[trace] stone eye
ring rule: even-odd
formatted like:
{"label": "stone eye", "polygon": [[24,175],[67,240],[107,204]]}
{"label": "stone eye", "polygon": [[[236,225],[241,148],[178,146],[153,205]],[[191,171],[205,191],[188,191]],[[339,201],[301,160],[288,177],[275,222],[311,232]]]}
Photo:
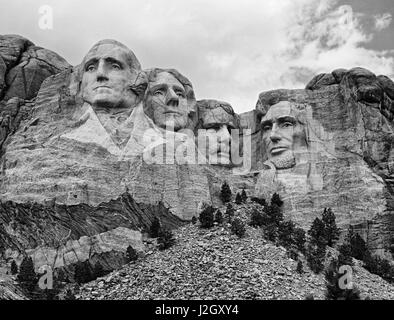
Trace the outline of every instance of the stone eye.
{"label": "stone eye", "polygon": [[88,66],[87,65],[86,71],[87,71],[91,72],[95,70],[95,66],[92,64]]}
{"label": "stone eye", "polygon": [[159,96],[163,95],[164,94],[163,90],[159,89],[160,90],[156,90],[154,93],[154,95]]}
{"label": "stone eye", "polygon": [[121,68],[119,64],[113,63],[112,66],[112,68],[117,70],[121,70]]}
{"label": "stone eye", "polygon": [[292,127],[293,125],[293,123],[286,121],[288,122],[284,122],[282,125],[282,127]]}

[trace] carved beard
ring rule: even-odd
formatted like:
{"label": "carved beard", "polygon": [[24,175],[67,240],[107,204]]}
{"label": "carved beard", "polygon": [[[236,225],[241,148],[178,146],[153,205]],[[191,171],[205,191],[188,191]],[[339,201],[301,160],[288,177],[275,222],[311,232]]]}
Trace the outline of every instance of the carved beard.
{"label": "carved beard", "polygon": [[293,152],[285,152],[284,154],[277,157],[274,157],[269,160],[275,165],[276,169],[288,169],[294,167],[296,163],[295,160],[295,158]]}

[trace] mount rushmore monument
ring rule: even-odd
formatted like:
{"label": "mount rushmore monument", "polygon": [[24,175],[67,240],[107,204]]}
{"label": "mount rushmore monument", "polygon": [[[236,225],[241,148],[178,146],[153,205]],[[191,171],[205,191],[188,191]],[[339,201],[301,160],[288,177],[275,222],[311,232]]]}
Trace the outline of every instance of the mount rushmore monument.
{"label": "mount rushmore monument", "polygon": [[19,263],[26,254],[32,257],[36,268],[45,265],[70,271],[77,261],[101,262],[106,270],[125,264],[125,253],[129,244],[138,250],[144,250],[143,237],[156,216],[170,228],[181,225],[198,215],[203,203],[220,205],[220,187],[226,180],[234,193],[245,189],[248,195],[269,199],[273,193],[279,193],[284,201],[284,215],[306,229],[328,206],[335,212],[338,225],[344,230],[352,224],[373,251],[385,255],[394,239],[394,83],[384,75],[378,76],[363,68],[337,69],[330,73],[317,75],[302,89],[292,90],[280,89],[260,93],[255,108],[238,115],[228,102],[196,97],[191,80],[177,70],[160,68],[144,69],[131,49],[115,40],[103,40],[93,45],[77,66],[71,66],[61,57],[52,51],[38,47],[24,37],[7,35],[0,37],[0,249],[2,262],[6,263],[13,259]]}

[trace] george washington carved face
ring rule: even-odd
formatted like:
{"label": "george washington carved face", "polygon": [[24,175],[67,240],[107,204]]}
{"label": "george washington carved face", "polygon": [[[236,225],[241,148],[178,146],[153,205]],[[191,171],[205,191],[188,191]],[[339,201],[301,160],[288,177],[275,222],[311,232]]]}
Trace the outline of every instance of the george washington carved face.
{"label": "george washington carved face", "polygon": [[282,101],[270,107],[261,121],[263,147],[268,159],[274,164],[277,169],[284,169],[293,167],[295,164],[295,154],[300,151],[305,149],[307,145],[305,129],[305,123],[302,118],[303,110],[297,107],[297,105],[286,101]]}
{"label": "george washington carved face", "polygon": [[124,108],[134,106],[138,99],[138,94],[132,90],[141,68],[139,63],[132,51],[125,46],[118,42],[113,40],[103,40],[94,45],[85,57],[82,63],[82,74],[81,89],[83,99],[89,103],[94,107],[115,108]]}

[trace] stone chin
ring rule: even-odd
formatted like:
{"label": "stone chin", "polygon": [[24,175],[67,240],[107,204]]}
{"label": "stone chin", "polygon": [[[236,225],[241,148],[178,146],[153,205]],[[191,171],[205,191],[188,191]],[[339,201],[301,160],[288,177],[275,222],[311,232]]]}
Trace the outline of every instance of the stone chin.
{"label": "stone chin", "polygon": [[289,151],[276,156],[273,156],[267,160],[274,164],[275,168],[279,170],[284,169],[289,169],[295,166],[296,164],[295,158],[293,152]]}
{"label": "stone chin", "polygon": [[171,114],[171,115],[168,114],[164,116],[166,117],[158,117],[153,119],[154,123],[158,126],[164,129],[172,129],[172,127],[174,131],[177,131],[186,127],[187,123],[187,118],[186,120],[184,116],[179,115],[175,115]]}
{"label": "stone chin", "polygon": [[83,95],[83,100],[88,103],[94,107],[115,108],[125,108],[134,106],[138,102],[138,98],[133,92],[125,93],[122,97],[115,95],[112,91],[112,89],[104,90],[101,89],[100,91],[93,94],[87,94]]}

